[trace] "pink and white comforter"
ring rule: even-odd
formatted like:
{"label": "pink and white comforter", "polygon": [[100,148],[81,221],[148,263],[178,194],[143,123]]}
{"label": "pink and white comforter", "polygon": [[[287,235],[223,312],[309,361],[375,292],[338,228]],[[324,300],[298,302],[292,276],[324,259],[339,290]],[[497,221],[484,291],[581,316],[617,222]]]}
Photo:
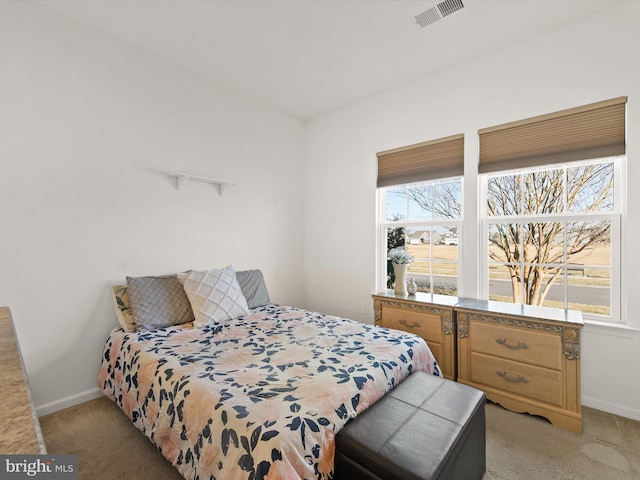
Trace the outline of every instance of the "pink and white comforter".
{"label": "pink and white comforter", "polygon": [[376,401],[413,371],[419,370],[439,375],[438,365],[424,341],[415,335],[285,306],[270,305],[251,310],[247,315],[214,327],[195,329],[189,324],[148,332],[126,333],[120,328],[113,329],[106,343],[99,378],[99,385],[106,395],[117,403],[141,431],[150,438],[186,479],[250,479],[329,479],[333,477],[335,434],[348,422]]}

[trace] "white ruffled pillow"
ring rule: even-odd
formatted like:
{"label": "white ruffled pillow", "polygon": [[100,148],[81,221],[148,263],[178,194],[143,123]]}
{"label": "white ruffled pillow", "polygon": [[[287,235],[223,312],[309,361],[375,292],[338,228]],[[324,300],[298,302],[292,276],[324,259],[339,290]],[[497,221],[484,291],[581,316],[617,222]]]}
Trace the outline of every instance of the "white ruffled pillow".
{"label": "white ruffled pillow", "polygon": [[203,271],[193,271],[182,273],[177,275],[184,288],[191,305],[195,319],[194,326],[201,327],[232,319],[247,314],[249,310],[246,298],[243,295],[232,266],[221,269],[214,269]]}

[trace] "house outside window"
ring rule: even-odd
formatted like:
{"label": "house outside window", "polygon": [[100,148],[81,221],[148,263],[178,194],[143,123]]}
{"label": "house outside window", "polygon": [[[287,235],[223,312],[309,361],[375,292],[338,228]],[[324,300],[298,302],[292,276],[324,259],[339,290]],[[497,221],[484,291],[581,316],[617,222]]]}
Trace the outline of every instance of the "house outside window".
{"label": "house outside window", "polygon": [[487,299],[516,303],[581,310],[586,318],[603,321],[620,321],[620,271],[622,196],[622,171],[625,159],[621,156],[584,162],[573,162],[487,174],[482,176],[483,194],[482,236],[484,240],[482,297]]}
{"label": "house outside window", "polygon": [[458,292],[458,277],[460,269],[460,258],[458,246],[461,241],[462,225],[462,176],[448,179],[434,180],[398,186],[392,186],[379,189],[381,218],[379,222],[380,234],[379,270],[381,277],[378,281],[387,288],[393,288],[395,279],[392,267],[386,256],[388,250],[399,247],[403,248],[413,256],[414,260],[407,269],[407,280],[414,279],[419,291],[423,292],[457,296]]}

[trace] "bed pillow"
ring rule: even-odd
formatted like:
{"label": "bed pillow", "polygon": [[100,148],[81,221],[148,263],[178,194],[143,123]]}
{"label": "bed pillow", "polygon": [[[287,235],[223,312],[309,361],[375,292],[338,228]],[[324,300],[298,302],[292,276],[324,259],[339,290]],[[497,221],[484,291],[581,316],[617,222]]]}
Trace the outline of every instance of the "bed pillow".
{"label": "bed pillow", "polygon": [[152,330],[194,321],[194,317],[189,300],[183,288],[176,275],[166,275],[162,276],[127,277],[127,289],[130,297],[132,313],[137,330]]}
{"label": "bed pillow", "polygon": [[248,307],[250,308],[254,308],[270,304],[270,300],[263,276],[262,272],[259,270],[236,271],[236,277],[242,292],[247,301]]}
{"label": "bed pillow", "polygon": [[194,271],[178,274],[178,279],[182,284],[191,304],[195,319],[194,326],[202,327],[208,324],[213,324],[239,317],[248,313],[249,307],[237,281],[233,267],[229,266],[223,269],[214,269],[203,271]]}
{"label": "bed pillow", "polygon": [[117,285],[112,287],[112,298],[116,314],[121,327],[127,332],[133,332],[137,329],[133,317],[129,297],[126,285]]}

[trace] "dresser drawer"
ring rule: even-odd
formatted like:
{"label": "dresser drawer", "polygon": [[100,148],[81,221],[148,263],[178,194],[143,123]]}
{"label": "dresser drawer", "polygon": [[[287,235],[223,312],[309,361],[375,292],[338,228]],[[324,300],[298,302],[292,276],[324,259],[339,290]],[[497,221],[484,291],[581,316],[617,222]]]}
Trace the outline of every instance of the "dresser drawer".
{"label": "dresser drawer", "polygon": [[438,363],[442,374],[446,379],[456,380],[456,350],[455,323],[453,306],[457,301],[457,297],[453,297],[419,292],[409,298],[405,296],[399,297],[389,291],[382,294],[373,296],[375,320],[376,325],[382,326],[415,334],[423,338],[427,343]]}
{"label": "dresser drawer", "polygon": [[561,338],[559,334],[540,332],[531,329],[500,325],[471,320],[469,324],[470,332],[470,350],[476,352],[500,357],[552,369],[560,370],[562,366],[562,351]]}
{"label": "dresser drawer", "polygon": [[381,325],[385,327],[401,330],[416,334],[428,341],[441,342],[442,328],[442,321],[439,315],[429,313],[417,312],[385,306],[382,307]]}
{"label": "dresser drawer", "polygon": [[484,385],[558,406],[563,407],[562,387],[563,376],[560,371],[543,368],[531,365],[527,365],[505,359],[472,352],[470,364],[470,380],[476,384]]}

